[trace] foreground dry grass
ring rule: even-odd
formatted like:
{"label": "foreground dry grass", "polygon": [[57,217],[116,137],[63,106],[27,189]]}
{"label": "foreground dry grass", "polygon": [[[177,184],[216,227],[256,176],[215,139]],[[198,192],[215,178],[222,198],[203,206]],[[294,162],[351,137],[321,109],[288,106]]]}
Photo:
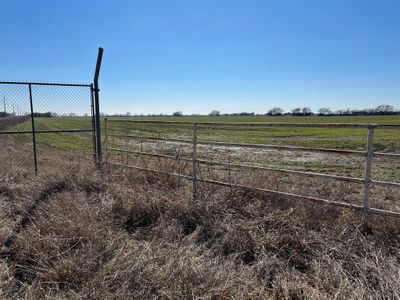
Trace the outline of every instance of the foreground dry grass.
{"label": "foreground dry grass", "polygon": [[165,176],[109,169],[101,173],[83,162],[77,162],[64,167],[64,173],[54,166],[37,179],[21,172],[0,179],[0,237],[3,242],[0,264],[0,296],[5,299],[198,299],[396,299],[400,297],[400,222],[392,219],[371,218],[369,228],[360,227],[360,216],[352,211],[311,204],[297,205],[284,199],[252,193],[247,191],[205,187],[199,201],[192,201],[190,185]]}

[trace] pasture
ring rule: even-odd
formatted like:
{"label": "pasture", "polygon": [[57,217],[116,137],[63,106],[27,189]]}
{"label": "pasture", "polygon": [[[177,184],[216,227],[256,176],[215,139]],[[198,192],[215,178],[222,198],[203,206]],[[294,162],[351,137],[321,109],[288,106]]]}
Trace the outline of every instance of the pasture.
{"label": "pasture", "polygon": [[[39,156],[42,166],[39,178],[23,168],[2,169],[0,184],[0,238],[4,243],[0,253],[0,297],[6,299],[166,299],[359,299],[399,298],[400,294],[399,259],[399,223],[397,219],[371,216],[366,227],[360,226],[361,214],[356,211],[292,200],[241,189],[201,186],[202,195],[197,201],[193,201],[190,183],[168,176],[111,167],[96,169],[89,158],[80,157],[78,152],[52,148],[45,157]],[[329,185],[300,178],[283,178],[276,174],[247,173],[244,177],[254,182],[261,182],[323,196],[327,194],[337,199],[345,199],[354,194],[354,186],[350,184]],[[10,141],[7,146],[11,162],[30,163],[30,158],[24,154],[30,150],[22,148],[20,143]],[[379,194],[379,204],[398,201],[399,197],[389,191]]]}
{"label": "pasture", "polygon": [[[307,128],[264,128],[255,130],[244,125],[243,127],[227,128],[206,128],[199,134],[206,140],[239,142],[246,143],[270,144],[343,149],[364,150],[366,146],[366,129],[335,129]],[[200,116],[190,116],[174,117],[170,116],[158,117],[108,117],[109,119],[132,120],[186,121],[193,122],[244,122],[287,123],[313,123],[380,124],[400,124],[400,115],[393,116],[332,116],[322,117],[318,116],[302,117],[287,116],[281,117],[255,116],[222,116],[218,117]],[[36,130],[71,129],[82,128],[91,129],[91,119],[86,117],[58,117],[54,118],[36,118]],[[380,129],[375,133],[374,149],[378,151],[397,152],[400,148],[400,140],[398,132]],[[149,135],[163,135],[172,129],[150,124],[134,124],[128,125],[124,123],[119,129],[116,125],[113,130],[121,132],[132,131],[147,131]],[[43,142],[50,142],[52,146],[63,148],[67,146],[54,135]],[[12,127],[16,130],[28,130],[32,127],[28,119],[25,123]],[[188,135],[186,128],[175,128],[172,128],[176,134]],[[78,147],[87,147],[86,142]],[[102,118],[102,127],[104,130],[104,119]]]}
{"label": "pasture", "polygon": [[[241,126],[199,126],[197,140],[235,143],[262,144],[305,147],[358,150],[363,151],[367,146],[367,130],[363,128],[305,128],[253,127],[245,125]],[[363,177],[364,164],[355,158],[335,155],[328,155],[310,156],[279,151],[265,155],[255,152],[255,155],[248,151],[231,155],[230,161],[239,163],[245,161],[255,161],[259,164],[279,168],[289,168],[294,170],[307,171]],[[107,117],[111,120],[145,120],[203,122],[236,122],[249,123],[253,122],[276,123],[299,123],[378,124],[400,124],[400,116],[346,116],[322,117],[318,116],[304,117],[230,116],[211,117],[207,116],[157,117]],[[157,137],[190,139],[192,134],[190,125],[163,124],[133,123],[113,123],[109,129],[111,133],[138,135],[146,137]],[[92,146],[90,133],[52,133],[48,134],[37,134],[38,143],[54,148],[66,150],[89,151]],[[36,130],[81,129],[91,129],[91,118],[85,117],[56,117],[54,118],[35,118]],[[400,153],[400,136],[398,130],[377,129],[374,134],[373,151],[396,153]],[[373,169],[377,177],[382,180],[393,181],[400,181],[400,169],[393,159],[379,159]],[[30,130],[31,126],[30,119],[23,123],[12,127],[12,130]],[[101,124],[104,143],[104,118],[101,118]],[[29,140],[30,136],[25,135],[17,138]],[[177,145],[171,152],[177,152],[179,147]]]}
{"label": "pasture", "polygon": [[[6,158],[0,173],[0,238],[3,244],[0,254],[0,298],[57,299],[301,299],[372,299],[400,297],[399,256],[399,219],[371,214],[364,225],[361,211],[289,199],[281,195],[273,195],[236,187],[223,187],[206,184],[199,185],[199,198],[193,199],[191,182],[163,174],[157,174],[105,165],[100,168],[94,167],[90,151],[92,146],[90,133],[37,133],[40,171],[38,178],[21,166],[32,164],[30,136],[25,134],[1,140]],[[321,147],[328,148],[366,150],[366,129],[277,128],[255,128],[244,126],[199,126],[198,141],[210,141]],[[291,153],[287,151],[222,148],[198,146],[198,157],[307,171],[363,177],[364,158],[358,158],[311,153]],[[362,202],[362,188],[348,182],[329,182],[315,178],[282,175],[274,172],[199,167],[199,174],[255,186],[356,204]],[[359,118],[279,117],[190,117],[128,118],[139,120],[168,120],[204,122],[236,122],[349,123],[400,124],[400,116]],[[108,132],[115,134],[188,139],[192,138],[191,126],[129,123],[113,123]],[[109,141],[109,146],[190,158],[191,148],[176,143],[130,142],[116,138]],[[126,164],[138,164],[163,171],[185,172],[187,165],[139,156],[113,153],[111,159]],[[55,118],[36,118],[36,130],[91,128],[91,119],[83,117],[59,117]],[[398,190],[377,187],[371,190],[371,206],[400,211]],[[374,157],[373,176],[381,180],[400,181],[400,171],[395,159]],[[400,153],[399,136],[397,131],[376,130],[375,151]],[[6,128],[17,131],[31,130],[29,120]]]}
{"label": "pasture", "polygon": [[[202,137],[206,140],[239,142],[243,143],[270,144],[299,146],[310,147],[343,149],[364,150],[366,146],[366,129],[340,129],[334,128],[330,129],[312,128],[279,128],[275,127],[265,128],[253,128],[243,125],[243,127],[227,128],[215,128],[209,127],[200,132],[200,140]],[[117,119],[172,121],[207,122],[239,122],[290,123],[311,123],[320,124],[327,123],[350,124],[400,124],[400,116],[380,116],[358,117],[349,116],[333,117],[321,117],[317,116],[305,117],[289,117],[245,116],[210,117],[206,116],[172,117],[138,117],[126,118],[122,117]],[[398,151],[400,148],[400,140],[397,132],[388,130],[380,130],[376,132],[376,139],[374,143],[374,148],[379,151]],[[148,131],[149,133],[160,134],[172,128],[159,128],[159,125],[145,124],[144,125],[136,124],[131,125],[124,123],[121,128],[115,128],[116,130],[125,131],[135,130]],[[184,128],[177,128],[172,125],[174,132],[185,134]]]}

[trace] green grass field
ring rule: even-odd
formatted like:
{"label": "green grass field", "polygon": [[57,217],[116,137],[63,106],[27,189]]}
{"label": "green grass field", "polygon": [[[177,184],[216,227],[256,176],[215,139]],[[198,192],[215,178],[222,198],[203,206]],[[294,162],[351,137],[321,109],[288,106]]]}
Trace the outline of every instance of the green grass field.
{"label": "green grass field", "polygon": [[[293,128],[263,127],[252,128],[247,126],[233,127],[224,126],[224,127],[201,126],[199,129],[199,140],[206,140],[245,143],[288,145],[310,147],[316,147],[363,150],[366,146],[367,129],[340,128]],[[185,116],[183,117],[147,117],[117,118],[119,119],[174,121],[205,122],[255,122],[278,123],[341,123],[386,124],[400,124],[400,116],[370,116],[350,117],[346,116],[340,117],[321,117],[317,116],[307,117],[286,117],[250,116],[239,117],[233,116],[212,117],[204,116]],[[191,137],[190,126],[186,126],[150,124],[120,123],[111,123],[109,127],[111,132],[134,132],[149,136],[182,136],[187,138]],[[400,132],[397,130],[377,129],[375,133],[374,150],[395,152],[400,150]],[[109,120],[117,119],[110,117]]]}
{"label": "green grass field", "polygon": [[[152,120],[177,121],[204,122],[255,122],[278,123],[350,123],[381,124],[400,124],[400,115],[395,115],[393,116],[323,116],[325,117],[317,116],[282,116],[278,117],[262,116],[220,116],[216,117],[204,116],[187,116],[175,117],[171,116],[151,117],[144,116],[142,117],[118,117],[118,119]],[[109,117],[109,119],[113,119],[113,117]]]}
{"label": "green grass field", "polygon": [[[362,150],[366,147],[367,129],[339,128],[293,128],[261,127],[253,128],[246,126],[233,127],[223,126],[199,126],[199,140],[245,143],[287,145],[310,147],[315,147]],[[279,117],[257,116],[224,116],[218,117],[196,116],[171,117],[109,117],[108,120],[149,120],[203,122],[256,122],[279,123],[331,123],[400,124],[400,116],[343,116],[321,117],[317,116],[305,117],[293,117],[287,116]],[[143,124],[133,123],[109,123],[110,132],[152,136],[191,138],[192,133],[189,126],[177,125]],[[38,134],[38,141],[54,147],[69,149],[84,149],[91,146],[90,134],[65,133],[67,134]],[[35,125],[37,130],[86,129],[91,129],[91,119],[83,117],[67,117],[63,118],[36,118]],[[374,151],[400,152],[400,130],[377,129],[375,132]],[[14,130],[30,130],[31,125],[30,121],[14,126]],[[102,126],[104,129],[104,121],[102,117]]]}
{"label": "green grass field", "polygon": [[[198,131],[198,141],[211,141],[295,146],[361,150],[366,150],[367,134],[367,129],[339,128],[306,128],[250,127],[245,125],[241,126],[216,126],[200,125]],[[400,124],[400,116],[340,117],[275,117],[259,116],[231,117],[185,116],[178,117],[109,117],[109,133],[125,134],[138,136],[176,138],[191,140],[193,134],[191,125],[177,124],[160,124],[117,122],[111,120],[149,120],[172,121],[207,122],[255,122],[278,123],[341,123],[374,124]],[[279,158],[281,154],[277,153],[266,155],[252,155],[251,151],[247,150],[234,161],[248,163],[255,162],[273,167],[357,176],[362,178],[365,164],[351,157],[333,159],[322,157],[316,161],[298,159],[303,153],[293,153],[285,159]],[[38,133],[36,137],[39,149],[43,146],[66,150],[91,151],[93,143],[91,132],[84,133]],[[66,117],[64,118],[36,118],[35,123],[37,130],[91,129],[91,119],[83,117]],[[391,152],[400,153],[400,130],[376,129],[374,136],[374,151]],[[395,179],[400,181],[400,170],[397,166],[397,160],[382,162],[379,174],[384,174],[384,179],[389,180]],[[131,147],[132,139],[129,143],[126,139],[110,138],[110,144],[126,147]],[[12,130],[31,130],[30,120],[13,127]],[[29,134],[16,137],[21,141],[31,141],[31,136]],[[166,154],[175,155],[174,151],[180,146],[176,145]],[[158,152],[163,150],[150,148],[146,150]],[[222,153],[221,156],[216,160],[222,160],[226,158]],[[102,128],[104,129],[104,118],[102,118]],[[190,156],[188,149],[186,154]],[[221,150],[224,154],[227,150]]]}

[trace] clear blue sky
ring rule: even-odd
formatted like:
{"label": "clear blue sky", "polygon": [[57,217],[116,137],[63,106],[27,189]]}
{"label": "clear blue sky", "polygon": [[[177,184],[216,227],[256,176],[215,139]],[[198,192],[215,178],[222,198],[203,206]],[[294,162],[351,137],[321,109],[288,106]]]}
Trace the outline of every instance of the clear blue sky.
{"label": "clear blue sky", "polygon": [[76,1],[44,1],[0,0],[0,80],[88,82],[92,80],[98,46],[105,48],[101,82],[102,111],[109,113],[169,113],[180,110],[186,113],[207,113],[213,109],[225,112],[251,111],[262,113],[277,105],[287,110],[300,106],[309,106],[316,111],[319,107],[342,108],[365,108],[387,103],[400,109],[400,0],[206,0]]}

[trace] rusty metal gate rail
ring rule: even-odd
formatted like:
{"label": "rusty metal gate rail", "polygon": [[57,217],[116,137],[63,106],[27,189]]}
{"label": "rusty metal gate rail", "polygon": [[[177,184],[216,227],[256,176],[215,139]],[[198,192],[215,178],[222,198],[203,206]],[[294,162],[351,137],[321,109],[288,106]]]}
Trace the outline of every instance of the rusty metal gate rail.
{"label": "rusty metal gate rail", "polygon": [[[307,200],[327,204],[350,208],[363,211],[366,216],[369,213],[379,214],[400,217],[400,212],[397,212],[370,207],[370,190],[372,186],[400,189],[400,183],[374,180],[371,177],[372,162],[374,157],[385,157],[400,158],[400,154],[394,153],[374,152],[373,147],[374,133],[376,129],[381,129],[400,130],[400,125],[356,124],[331,124],[283,123],[207,122],[163,121],[137,120],[127,120],[109,119],[105,118],[105,163],[111,165],[170,175],[190,180],[193,182],[193,197],[197,198],[197,186],[199,182],[214,184],[229,187],[238,187],[273,194],[285,196],[290,198]],[[365,151],[322,148],[301,147],[259,144],[234,143],[207,141],[197,141],[197,131],[200,126],[236,126],[259,127],[286,127],[309,128],[362,128],[367,130],[367,147]],[[292,151],[299,151],[340,154],[350,154],[365,157],[365,161],[364,178],[359,178],[318,173],[274,168],[234,163],[230,163],[199,159],[197,157],[197,146],[200,145],[268,149]],[[359,205],[284,192],[280,191],[258,188],[237,184],[201,178],[197,176],[197,163],[212,165],[269,171],[293,175],[327,179],[328,180],[350,182],[363,185],[363,205]],[[155,157],[184,161],[192,163],[192,176],[175,173],[167,172],[136,166],[113,162],[109,161],[109,155],[111,151],[118,152],[122,152]],[[125,123],[171,125],[170,124],[191,126],[193,137],[192,139],[181,139],[110,133],[109,128],[110,123]],[[123,139],[145,140],[184,143],[192,145],[192,158],[179,157],[168,155],[152,153],[109,147],[109,139],[111,137]]]}

